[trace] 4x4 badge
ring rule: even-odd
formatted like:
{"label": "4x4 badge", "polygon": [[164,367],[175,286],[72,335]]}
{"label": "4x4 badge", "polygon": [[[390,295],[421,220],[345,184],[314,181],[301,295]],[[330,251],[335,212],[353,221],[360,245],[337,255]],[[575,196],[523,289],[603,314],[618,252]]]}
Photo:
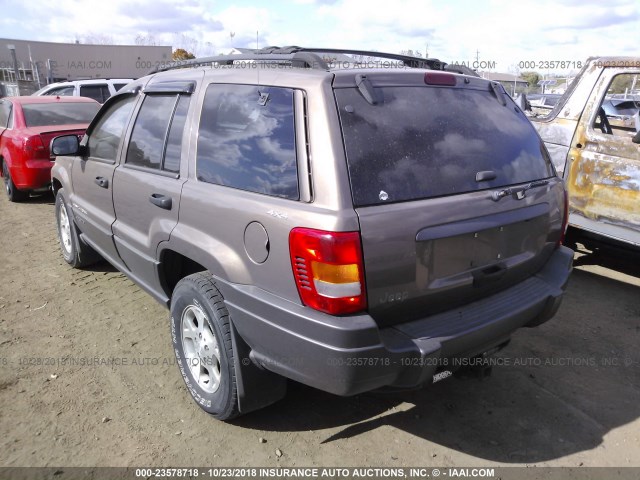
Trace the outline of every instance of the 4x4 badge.
{"label": "4x4 badge", "polygon": [[276,218],[283,219],[287,219],[288,217],[289,216],[285,213],[281,213],[272,209],[266,213]]}

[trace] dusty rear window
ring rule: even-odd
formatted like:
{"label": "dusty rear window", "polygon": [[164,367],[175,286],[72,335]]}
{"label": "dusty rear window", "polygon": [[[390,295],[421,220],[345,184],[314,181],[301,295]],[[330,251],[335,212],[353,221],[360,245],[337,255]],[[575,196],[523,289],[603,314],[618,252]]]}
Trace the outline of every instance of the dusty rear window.
{"label": "dusty rear window", "polygon": [[[376,89],[382,101],[372,106],[355,88],[335,89],[345,145],[354,205],[363,206],[457,194],[527,182],[554,175],[546,150],[531,124],[509,99],[504,107],[491,91],[458,88],[410,86],[406,87],[385,87]],[[476,182],[476,173],[490,170],[495,173],[495,180]]]}
{"label": "dusty rear window", "polygon": [[49,126],[90,123],[93,118],[101,106],[95,103],[51,103],[49,104],[26,104],[22,106],[26,125],[30,127],[43,126]]}

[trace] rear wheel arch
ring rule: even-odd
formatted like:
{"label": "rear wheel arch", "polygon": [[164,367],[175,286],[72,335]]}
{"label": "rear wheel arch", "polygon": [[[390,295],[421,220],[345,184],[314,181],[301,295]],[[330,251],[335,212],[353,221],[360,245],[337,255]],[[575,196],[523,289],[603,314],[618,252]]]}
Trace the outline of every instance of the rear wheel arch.
{"label": "rear wheel arch", "polygon": [[200,272],[206,272],[207,268],[187,256],[180,253],[172,249],[167,248],[161,251],[159,255],[158,273],[161,286],[168,298],[171,298],[174,290],[179,281],[192,274]]}

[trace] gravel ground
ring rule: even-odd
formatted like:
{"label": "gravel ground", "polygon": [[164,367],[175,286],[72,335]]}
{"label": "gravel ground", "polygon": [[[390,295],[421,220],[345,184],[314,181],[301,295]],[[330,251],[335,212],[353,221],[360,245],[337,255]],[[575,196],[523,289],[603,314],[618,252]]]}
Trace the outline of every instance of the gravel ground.
{"label": "gravel ground", "polygon": [[84,270],[73,270],[62,260],[57,243],[52,196],[37,197],[21,204],[11,204],[0,195],[0,431],[0,466],[451,466],[640,466],[640,255],[599,251],[579,255],[562,308],[554,319],[541,327],[517,332],[488,379],[450,379],[420,391],[389,394],[373,393],[343,399],[292,382],[284,401],[226,424],[204,414],[192,401],[179,374],[170,345],[168,312],[121,274],[103,263]]}

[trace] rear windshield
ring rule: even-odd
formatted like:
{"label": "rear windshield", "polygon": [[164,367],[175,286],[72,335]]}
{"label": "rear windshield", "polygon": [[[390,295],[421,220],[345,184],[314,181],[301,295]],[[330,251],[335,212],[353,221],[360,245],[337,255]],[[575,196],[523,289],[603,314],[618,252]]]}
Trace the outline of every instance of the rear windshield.
{"label": "rear windshield", "polygon": [[[346,152],[354,205],[362,206],[428,198],[462,193],[532,181],[553,176],[554,172],[543,144],[530,123],[509,98],[504,107],[492,92],[465,88],[408,86],[375,88],[381,101],[374,105],[368,103],[357,88],[335,89]],[[493,180],[476,182],[476,174],[482,171],[493,171],[497,176]]]}
{"label": "rear windshield", "polygon": [[28,127],[76,124],[82,124],[89,123],[93,118],[101,106],[95,103],[68,103],[33,104],[26,104],[22,106],[26,124]]}

